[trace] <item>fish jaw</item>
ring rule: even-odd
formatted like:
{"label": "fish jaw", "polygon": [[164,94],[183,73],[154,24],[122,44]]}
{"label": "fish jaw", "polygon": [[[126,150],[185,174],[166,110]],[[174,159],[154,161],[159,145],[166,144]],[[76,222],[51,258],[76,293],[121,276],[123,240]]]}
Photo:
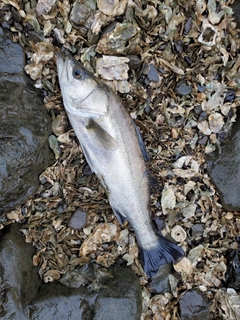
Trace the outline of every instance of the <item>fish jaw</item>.
{"label": "fish jaw", "polygon": [[[68,56],[64,59],[61,53],[56,54],[57,61],[58,77],[62,93],[63,100],[66,111],[76,116],[87,117],[93,117],[106,116],[108,111],[108,106],[109,102],[108,98],[108,94],[104,86],[100,84],[98,79],[84,68],[81,63],[73,58]],[[83,77],[78,78],[77,72],[82,71]]]}

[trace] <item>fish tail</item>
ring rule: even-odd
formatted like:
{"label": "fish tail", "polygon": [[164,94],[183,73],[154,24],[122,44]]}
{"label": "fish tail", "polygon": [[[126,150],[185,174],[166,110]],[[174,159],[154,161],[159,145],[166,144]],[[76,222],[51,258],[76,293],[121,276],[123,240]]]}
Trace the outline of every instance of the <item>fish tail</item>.
{"label": "fish tail", "polygon": [[148,277],[151,278],[157,271],[160,266],[166,264],[176,263],[180,261],[184,256],[185,254],[182,248],[161,236],[159,234],[159,239],[156,246],[154,248],[150,249],[147,250],[140,247],[140,255],[144,270]]}

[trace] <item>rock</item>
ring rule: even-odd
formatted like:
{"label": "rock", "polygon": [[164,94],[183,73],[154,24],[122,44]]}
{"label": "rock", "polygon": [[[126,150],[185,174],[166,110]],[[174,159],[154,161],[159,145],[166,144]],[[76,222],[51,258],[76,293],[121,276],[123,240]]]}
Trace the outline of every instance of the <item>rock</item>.
{"label": "rock", "polygon": [[234,289],[239,292],[240,292],[240,249],[236,250],[231,250],[227,255],[228,265],[226,275],[226,281],[227,287],[233,288]]}
{"label": "rock", "polygon": [[33,320],[52,319],[52,320],[71,319],[97,320],[104,319],[113,320],[117,319],[139,320],[141,313],[141,288],[138,279],[131,268],[117,265],[107,270],[107,273],[102,270],[103,278],[99,277],[94,279],[89,279],[89,287],[66,286],[59,283],[60,282],[43,283],[38,275],[38,269],[32,265],[32,260],[34,253],[33,245],[25,243],[23,234],[19,231],[20,224],[15,223],[0,232],[0,318],[16,320],[24,320],[29,319]]}
{"label": "rock", "polygon": [[189,290],[191,291],[187,291],[181,298],[180,297],[179,304],[181,315],[181,319],[184,320],[202,320],[202,319],[206,320],[210,319],[209,304],[206,295],[196,290]]}
{"label": "rock", "polygon": [[129,319],[127,320],[139,320],[141,315],[141,288],[138,279],[134,273],[130,268],[120,267],[116,265],[113,270],[112,273],[113,278],[107,281],[104,285],[104,290],[101,290],[96,300],[95,309],[95,315],[93,320],[99,320],[103,319],[114,320],[116,319],[121,320]]}
{"label": "rock", "polygon": [[163,294],[169,292],[171,292],[171,290],[169,282],[169,274],[171,274],[173,270],[173,269],[172,265],[168,264],[167,264],[160,266],[160,267],[157,273],[152,279],[150,287],[150,292],[154,294],[158,293],[159,294]]}
{"label": "rock", "polygon": [[233,10],[234,14],[234,17],[237,24],[237,27],[240,28],[240,2],[239,0],[235,0],[233,4],[231,6]]}
{"label": "rock", "polygon": [[25,243],[23,234],[19,230],[20,224],[15,223],[9,227],[4,228],[0,236],[0,314],[0,318],[9,319],[14,319],[18,320],[27,319],[24,308],[30,301],[34,295],[36,295],[41,285],[41,281],[37,273],[38,271],[36,267],[33,267],[32,260],[34,249],[32,245]]}
{"label": "rock", "polygon": [[220,198],[223,208],[229,211],[240,211],[240,199],[239,195],[240,185],[240,155],[239,151],[240,145],[240,119],[238,116],[236,122],[234,125],[230,135],[228,139],[224,141],[220,151],[215,151],[214,153],[207,155],[207,169],[220,195]]}
{"label": "rock", "polygon": [[69,227],[73,229],[79,230],[83,228],[86,225],[87,221],[87,213],[83,211],[79,210],[77,210],[72,216],[69,221],[68,226]]}
{"label": "rock", "polygon": [[192,86],[187,84],[187,82],[185,81],[181,81],[177,83],[175,90],[176,94],[180,96],[184,96],[190,94],[192,90]]}
{"label": "rock", "polygon": [[43,285],[39,293],[28,307],[29,313],[29,317],[31,320],[44,319],[54,319],[52,320],[68,319],[101,320],[101,319],[114,320],[116,319],[121,320],[139,320],[141,313],[141,289],[137,278],[131,269],[116,266],[111,270],[112,278],[106,281],[99,292],[89,291],[85,288],[69,288],[55,282],[53,283]]}
{"label": "rock", "polygon": [[159,82],[159,75],[154,65],[152,64],[150,64],[149,67],[149,71],[147,75],[149,81],[155,82]]}
{"label": "rock", "polygon": [[200,237],[202,236],[205,229],[205,224],[202,224],[201,223],[193,225],[191,229],[192,231],[192,237]]}
{"label": "rock", "polygon": [[50,118],[47,111],[42,102],[43,98],[40,93],[33,86],[29,79],[24,72],[25,59],[24,53],[20,45],[13,43],[7,35],[0,28],[0,58],[2,63],[0,65],[0,155],[0,214],[8,210],[10,210],[26,201],[36,190],[38,186],[38,175],[50,164],[53,159],[53,155],[48,146],[48,137],[51,132],[51,127]]}

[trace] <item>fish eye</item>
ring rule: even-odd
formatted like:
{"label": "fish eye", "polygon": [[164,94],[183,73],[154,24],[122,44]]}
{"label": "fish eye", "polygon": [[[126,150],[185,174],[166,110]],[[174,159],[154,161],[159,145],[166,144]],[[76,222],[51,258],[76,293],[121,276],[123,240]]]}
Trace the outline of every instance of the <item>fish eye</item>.
{"label": "fish eye", "polygon": [[83,79],[86,73],[85,70],[84,70],[81,68],[73,70],[73,77],[77,79]]}

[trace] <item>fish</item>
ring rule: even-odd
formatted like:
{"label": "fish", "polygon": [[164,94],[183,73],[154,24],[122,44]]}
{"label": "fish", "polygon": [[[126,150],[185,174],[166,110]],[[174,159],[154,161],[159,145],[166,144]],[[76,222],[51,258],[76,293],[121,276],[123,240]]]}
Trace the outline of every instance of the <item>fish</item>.
{"label": "fish", "polygon": [[147,277],[152,278],[162,264],[176,263],[185,256],[183,249],[170,241],[155,231],[151,220],[150,209],[149,171],[146,163],[149,159],[147,151],[138,129],[130,115],[117,96],[110,88],[91,73],[78,61],[68,54],[65,58],[61,52],[56,54],[58,76],[64,107],[72,127],[78,139],[85,157],[91,169],[97,176],[106,191],[110,206],[121,225],[127,220],[133,228],[137,241],[142,265]]}

